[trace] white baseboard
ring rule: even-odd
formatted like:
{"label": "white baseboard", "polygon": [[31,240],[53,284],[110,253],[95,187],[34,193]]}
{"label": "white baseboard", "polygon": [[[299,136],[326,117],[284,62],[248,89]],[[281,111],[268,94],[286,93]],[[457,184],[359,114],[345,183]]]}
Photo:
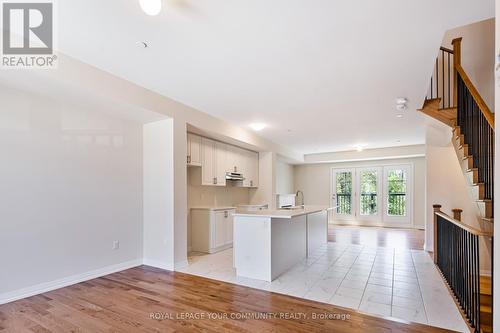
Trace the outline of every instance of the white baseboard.
{"label": "white baseboard", "polygon": [[144,258],[142,262],[144,263],[142,264],[149,266],[161,269],[172,271],[174,270],[174,264],[172,263],[166,263],[161,261],[150,259],[148,259]]}
{"label": "white baseboard", "polygon": [[109,266],[79,274],[48,282],[43,283],[13,291],[1,294],[0,295],[0,304],[4,304],[50,291],[93,279],[114,273],[135,267],[142,265],[143,261],[138,259]]}

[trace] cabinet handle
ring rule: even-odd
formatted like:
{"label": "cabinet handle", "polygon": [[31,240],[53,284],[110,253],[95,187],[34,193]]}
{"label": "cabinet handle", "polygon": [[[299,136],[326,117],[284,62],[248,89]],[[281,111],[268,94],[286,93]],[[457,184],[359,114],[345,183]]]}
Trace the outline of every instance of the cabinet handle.
{"label": "cabinet handle", "polygon": [[215,176],[213,179],[213,184],[217,184],[217,179]]}
{"label": "cabinet handle", "polygon": [[187,162],[188,164],[191,163],[191,156],[187,156]]}
{"label": "cabinet handle", "polygon": [[234,166],[234,172],[237,172],[237,168],[238,167]]}
{"label": "cabinet handle", "polygon": [[250,186],[253,186],[253,180],[250,181]]}
{"label": "cabinet handle", "polygon": [[228,218],[228,211],[225,211],[224,213],[224,217],[227,218]]}

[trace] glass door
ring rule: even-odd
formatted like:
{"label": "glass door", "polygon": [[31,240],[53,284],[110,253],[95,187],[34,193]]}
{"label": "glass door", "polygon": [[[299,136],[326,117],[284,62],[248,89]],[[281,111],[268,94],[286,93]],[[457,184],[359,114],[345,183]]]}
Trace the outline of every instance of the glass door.
{"label": "glass door", "polygon": [[332,219],[354,219],[355,213],[354,190],[354,176],[355,174],[354,169],[332,169],[332,187],[331,191],[332,195],[332,207],[337,207],[333,211]]}
{"label": "glass door", "polygon": [[411,173],[411,165],[400,165],[398,166],[388,166],[384,167],[384,190],[385,194],[384,203],[384,215],[383,219],[386,224],[411,225],[411,221]]}
{"label": "glass door", "polygon": [[381,211],[381,170],[378,168],[364,168],[356,169],[357,181],[358,186],[357,191],[358,194],[356,199],[358,208],[357,212],[358,220],[363,221],[380,221]]}

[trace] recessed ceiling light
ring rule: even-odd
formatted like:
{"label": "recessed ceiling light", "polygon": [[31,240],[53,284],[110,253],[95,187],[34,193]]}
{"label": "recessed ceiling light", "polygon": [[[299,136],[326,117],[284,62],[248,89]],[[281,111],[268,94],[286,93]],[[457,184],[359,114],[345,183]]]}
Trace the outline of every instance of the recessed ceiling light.
{"label": "recessed ceiling light", "polygon": [[396,104],[400,105],[398,104],[405,104],[409,101],[407,99],[403,97],[399,97],[398,99],[397,97]]}
{"label": "recessed ceiling light", "polygon": [[397,114],[396,116],[397,118],[401,118],[404,116],[401,114]]}
{"label": "recessed ceiling light", "polygon": [[136,45],[140,48],[148,48],[149,46],[147,42],[143,41],[140,41],[136,42]]}
{"label": "recessed ceiling light", "polygon": [[397,104],[396,106],[396,110],[401,111],[405,111],[407,108],[408,107],[404,104]]}
{"label": "recessed ceiling light", "polygon": [[261,123],[252,123],[248,126],[255,131],[261,131],[267,127],[267,124]]}
{"label": "recessed ceiling light", "polygon": [[161,12],[162,6],[162,0],[139,0],[139,3],[143,11],[148,15],[153,16],[157,15]]}

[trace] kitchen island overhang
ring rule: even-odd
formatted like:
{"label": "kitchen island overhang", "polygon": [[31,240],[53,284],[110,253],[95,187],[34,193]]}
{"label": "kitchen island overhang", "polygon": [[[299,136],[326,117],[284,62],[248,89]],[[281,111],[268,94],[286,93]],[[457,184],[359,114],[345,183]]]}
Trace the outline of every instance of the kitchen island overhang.
{"label": "kitchen island overhang", "polygon": [[306,206],[302,209],[284,210],[267,210],[252,212],[238,212],[234,214],[234,264],[238,276],[267,281],[272,281],[303,260],[316,249],[327,243],[328,220],[327,215],[328,207]]}

